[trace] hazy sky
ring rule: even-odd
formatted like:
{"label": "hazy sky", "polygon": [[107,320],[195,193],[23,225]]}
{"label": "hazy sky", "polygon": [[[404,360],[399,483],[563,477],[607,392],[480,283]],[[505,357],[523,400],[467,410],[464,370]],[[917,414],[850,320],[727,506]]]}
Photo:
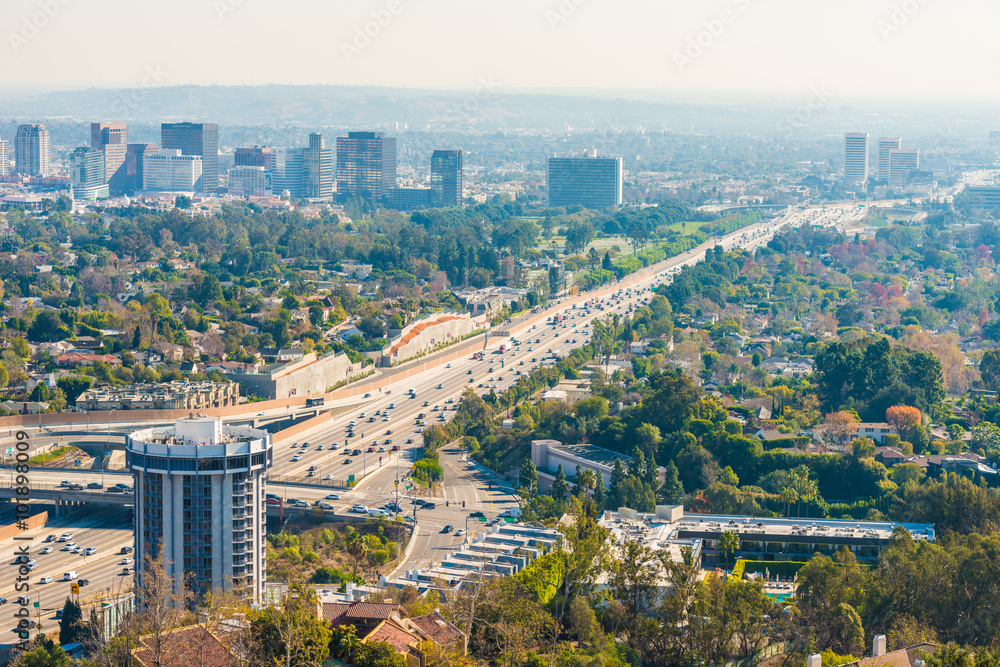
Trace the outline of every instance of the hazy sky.
{"label": "hazy sky", "polygon": [[1000,61],[1000,44],[995,36],[1000,4],[994,0],[477,0],[4,0],[0,5],[4,39],[0,49],[1,89],[149,86],[150,72],[156,72],[156,85],[310,83],[469,89],[488,81],[502,91],[540,90],[641,91],[652,98],[677,92],[715,93],[776,92],[805,103],[817,90],[834,102],[867,95],[939,98],[952,95],[987,100],[1000,99],[993,75]]}

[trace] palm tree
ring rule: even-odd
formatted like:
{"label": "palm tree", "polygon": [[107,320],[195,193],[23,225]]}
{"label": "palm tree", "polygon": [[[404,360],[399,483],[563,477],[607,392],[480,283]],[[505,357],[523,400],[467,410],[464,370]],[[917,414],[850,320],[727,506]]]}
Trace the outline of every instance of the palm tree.
{"label": "palm tree", "polygon": [[740,548],[740,540],[736,533],[729,531],[725,531],[721,536],[719,542],[719,546],[724,552],[726,557],[725,562],[729,563],[729,556],[730,552],[734,552]]}
{"label": "palm tree", "polygon": [[358,532],[351,532],[346,539],[346,547],[348,552],[354,559],[354,568],[353,573],[356,575],[359,560],[365,557],[368,551],[367,546]]}
{"label": "palm tree", "polygon": [[780,502],[786,505],[786,517],[790,517],[790,505],[794,503],[798,500],[798,494],[795,489],[788,487],[784,487],[781,491],[779,496]]}

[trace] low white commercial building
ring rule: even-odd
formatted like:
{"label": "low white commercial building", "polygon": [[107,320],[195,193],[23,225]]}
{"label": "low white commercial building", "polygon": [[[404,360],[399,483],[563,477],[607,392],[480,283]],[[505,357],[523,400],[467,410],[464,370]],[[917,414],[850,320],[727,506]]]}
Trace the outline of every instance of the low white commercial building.
{"label": "low white commercial building", "polygon": [[[602,475],[606,487],[610,485],[611,475],[614,469],[616,460],[621,460],[623,468],[627,470],[631,462],[631,457],[589,444],[567,445],[555,440],[533,440],[531,444],[531,458],[538,472],[539,490],[548,490],[561,463],[567,479],[572,480],[576,474],[576,467]],[[662,484],[665,480],[665,468],[658,466],[658,478]]]}

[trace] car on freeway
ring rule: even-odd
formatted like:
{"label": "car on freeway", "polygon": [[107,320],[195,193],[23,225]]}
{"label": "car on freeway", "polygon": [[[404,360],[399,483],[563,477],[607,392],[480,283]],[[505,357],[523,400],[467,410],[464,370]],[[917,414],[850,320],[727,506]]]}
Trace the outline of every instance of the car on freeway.
{"label": "car on freeway", "polygon": [[44,542],[51,542],[56,540],[57,539],[57,535],[53,534],[49,534],[44,540]]}
{"label": "car on freeway", "polygon": [[40,554],[47,554],[52,552],[53,548],[48,546],[41,549]]}
{"label": "car on freeway", "polygon": [[123,569],[121,573],[121,576],[128,576],[132,574],[133,574],[133,569],[129,567],[123,568]]}
{"label": "car on freeway", "polygon": [[273,505],[279,505],[281,504],[281,500],[277,498],[267,498],[265,502],[266,504]]}
{"label": "car on freeway", "polygon": [[133,547],[129,546],[122,546],[121,549],[120,553],[123,554],[132,553],[133,551]]}
{"label": "car on freeway", "polygon": [[348,458],[347,460],[346,458],[343,462],[344,465],[350,464],[352,463],[352,459]]}
{"label": "car on freeway", "polygon": [[324,445],[319,445],[316,449],[316,451],[322,451],[325,449]]}
{"label": "car on freeway", "polygon": [[473,373],[472,369],[469,369],[466,374],[468,375],[472,375]]}
{"label": "car on freeway", "polygon": [[97,548],[95,547],[87,547],[85,551],[85,555],[92,555],[97,553]]}
{"label": "car on freeway", "polygon": [[443,383],[439,383],[437,386],[437,389],[443,389],[444,387]]}
{"label": "car on freeway", "polygon": [[469,378],[469,383],[473,383],[475,382],[474,378]]}
{"label": "car on freeway", "polygon": [[86,586],[90,584],[89,580],[85,578],[79,578],[77,582],[79,586],[84,587],[82,586]]}
{"label": "car on freeway", "polygon": [[367,449],[367,453],[373,453],[375,452],[375,448],[373,446],[369,446]]}
{"label": "car on freeway", "polygon": [[339,500],[340,498],[339,494],[333,493],[326,495],[325,498],[327,500]]}
{"label": "car on freeway", "polygon": [[86,489],[102,489],[103,485],[101,483],[97,482],[92,482],[88,484],[87,485]]}
{"label": "car on freeway", "polygon": [[73,483],[67,480],[64,480],[60,482],[60,486],[64,486],[62,487],[68,486],[72,484]]}
{"label": "car on freeway", "polygon": [[334,480],[334,476],[332,474],[328,474],[323,477],[324,482],[325,481],[329,481]]}
{"label": "car on freeway", "polygon": [[1,597],[0,598],[0,605],[6,604],[8,602],[7,598]]}
{"label": "car on freeway", "polygon": [[39,584],[48,584],[53,582],[54,581],[52,577],[50,576],[44,576],[39,579]]}

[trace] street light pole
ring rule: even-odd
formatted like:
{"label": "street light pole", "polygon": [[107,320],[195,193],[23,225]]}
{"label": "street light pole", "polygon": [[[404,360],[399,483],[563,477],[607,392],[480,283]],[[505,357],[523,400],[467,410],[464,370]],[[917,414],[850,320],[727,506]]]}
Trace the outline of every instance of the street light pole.
{"label": "street light pole", "polygon": [[[116,409],[112,409],[109,413],[108,420],[108,429],[107,444],[105,450],[105,455],[103,460],[102,458],[101,473],[101,483],[103,489],[104,475],[104,471],[106,466],[104,459],[106,459],[108,455],[107,453],[111,450],[110,446],[111,424],[111,419],[113,414]],[[89,419],[89,411],[88,413],[88,421]]]}

